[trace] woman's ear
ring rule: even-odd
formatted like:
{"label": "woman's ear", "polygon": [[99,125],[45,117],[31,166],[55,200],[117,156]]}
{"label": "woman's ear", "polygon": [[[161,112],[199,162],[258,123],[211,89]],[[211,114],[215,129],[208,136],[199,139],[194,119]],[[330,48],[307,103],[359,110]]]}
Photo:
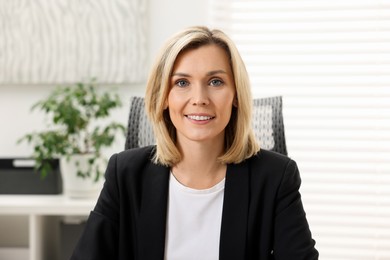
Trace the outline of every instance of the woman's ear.
{"label": "woman's ear", "polygon": [[238,100],[236,96],[235,96],[233,100],[233,106],[237,108],[238,106]]}

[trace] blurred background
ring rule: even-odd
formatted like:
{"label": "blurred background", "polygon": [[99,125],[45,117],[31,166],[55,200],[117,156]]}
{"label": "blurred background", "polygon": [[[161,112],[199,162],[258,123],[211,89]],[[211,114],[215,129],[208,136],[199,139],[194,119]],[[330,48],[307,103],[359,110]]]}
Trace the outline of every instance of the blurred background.
{"label": "blurred background", "polygon": [[[298,163],[303,181],[301,191],[306,212],[322,260],[351,259],[373,260],[390,259],[390,2],[386,0],[313,0],[309,1],[297,0],[269,1],[209,0],[186,1],[178,0],[98,0],[78,1],[18,0],[12,1],[0,0],[0,158],[29,157],[33,149],[26,144],[16,145],[16,141],[28,131],[44,129],[44,116],[30,111],[31,105],[48,94],[55,86],[74,83],[96,77],[101,89],[119,91],[124,106],[114,112],[113,118],[127,125],[130,96],[143,96],[146,78],[152,61],[165,40],[174,33],[188,26],[203,25],[224,30],[236,43],[246,64],[251,80],[254,97],[283,96],[283,111],[288,154]],[[1,217],[2,210],[0,206],[0,260],[2,246],[9,247],[8,235],[3,231],[18,218]],[[105,153],[109,155],[124,149],[124,139],[119,138]],[[29,224],[20,220],[21,226]]]}

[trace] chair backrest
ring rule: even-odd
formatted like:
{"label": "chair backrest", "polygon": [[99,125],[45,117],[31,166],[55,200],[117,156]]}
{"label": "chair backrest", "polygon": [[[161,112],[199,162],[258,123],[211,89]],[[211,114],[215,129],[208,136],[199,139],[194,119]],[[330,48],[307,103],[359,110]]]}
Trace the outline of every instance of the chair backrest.
{"label": "chair backrest", "polygon": [[[285,139],[284,127],[282,109],[282,96],[275,96],[277,97],[259,98],[253,99],[253,128],[257,139],[259,140],[261,148],[274,151],[282,154],[287,155],[287,151]],[[128,124],[128,130],[126,138],[125,149],[129,149],[139,147],[155,144],[155,141],[152,127],[146,116],[143,97],[131,97],[130,104],[130,110]]]}

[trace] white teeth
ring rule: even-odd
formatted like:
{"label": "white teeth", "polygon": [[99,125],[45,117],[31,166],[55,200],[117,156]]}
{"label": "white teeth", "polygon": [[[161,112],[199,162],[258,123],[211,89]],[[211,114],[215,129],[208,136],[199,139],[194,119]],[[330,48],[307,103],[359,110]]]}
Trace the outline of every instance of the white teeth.
{"label": "white teeth", "polygon": [[206,116],[201,116],[191,115],[186,116],[190,119],[200,121],[208,120],[212,119],[212,117]]}

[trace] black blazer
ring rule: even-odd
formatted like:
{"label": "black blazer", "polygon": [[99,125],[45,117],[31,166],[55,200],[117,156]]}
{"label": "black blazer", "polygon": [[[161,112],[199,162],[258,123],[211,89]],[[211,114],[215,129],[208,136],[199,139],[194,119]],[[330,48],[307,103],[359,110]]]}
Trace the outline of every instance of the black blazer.
{"label": "black blazer", "polygon": [[[271,259],[283,260],[318,259],[318,252],[314,247],[315,243],[311,235],[302,204],[299,189],[301,181],[296,163],[285,156],[262,149],[257,155],[239,164],[229,164],[227,168],[221,228],[220,247],[220,260],[260,259],[264,260]],[[151,260],[164,259],[167,204],[170,169],[150,162],[155,147],[152,146],[124,151],[111,157],[108,164],[105,183],[94,210],[91,212],[84,231],[73,253],[71,260],[106,260],[111,259],[136,260]]]}

